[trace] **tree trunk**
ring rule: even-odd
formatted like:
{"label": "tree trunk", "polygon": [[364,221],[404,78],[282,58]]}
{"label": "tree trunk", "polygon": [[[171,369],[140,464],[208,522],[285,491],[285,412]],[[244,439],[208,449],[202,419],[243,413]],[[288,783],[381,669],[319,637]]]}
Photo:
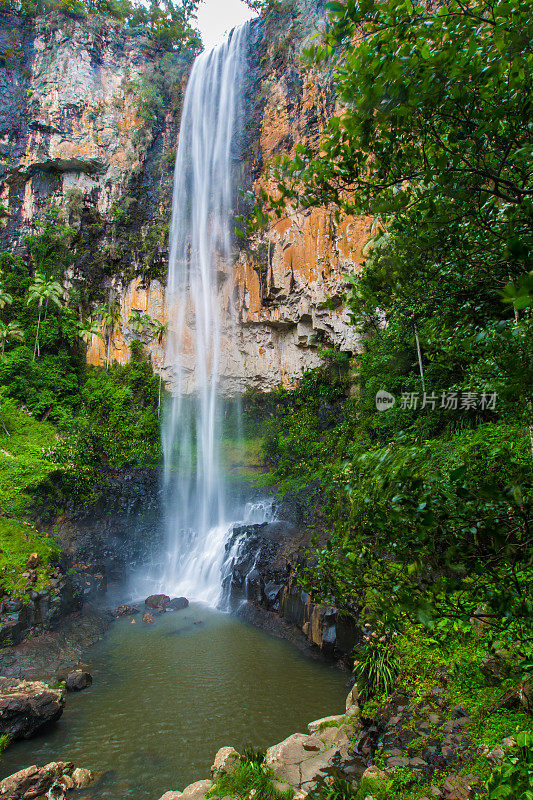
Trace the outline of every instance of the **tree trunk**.
{"label": "tree trunk", "polygon": [[422,382],[422,387],[425,396],[426,391],[423,366],[421,350],[417,327],[415,322],[414,324],[414,329],[417,348],[418,357],[420,373]]}
{"label": "tree trunk", "polygon": [[37,329],[34,347],[33,358],[32,360],[35,361],[36,355],[40,355],[39,340],[39,335],[41,316],[41,306],[39,306],[38,324]]}

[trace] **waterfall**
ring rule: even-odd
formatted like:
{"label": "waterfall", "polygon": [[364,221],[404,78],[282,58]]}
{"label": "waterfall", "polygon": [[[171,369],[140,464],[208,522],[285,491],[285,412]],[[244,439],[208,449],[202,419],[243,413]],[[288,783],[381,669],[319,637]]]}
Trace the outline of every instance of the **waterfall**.
{"label": "waterfall", "polygon": [[192,69],[184,102],[174,178],[167,298],[170,319],[166,361],[173,373],[174,397],[163,428],[164,480],[167,505],[168,550],[160,586],[168,593],[183,594],[192,599],[215,605],[220,597],[225,545],[232,526],[228,518],[224,475],[221,466],[220,441],[223,421],[220,388],[222,349],[222,327],[228,328],[228,319],[221,319],[222,314],[231,316],[231,289],[225,301],[221,300],[220,282],[231,270],[232,219],[236,193],[232,174],[234,163],[239,156],[243,91],[246,68],[248,24],[234,30],[226,42],[197,58]]}

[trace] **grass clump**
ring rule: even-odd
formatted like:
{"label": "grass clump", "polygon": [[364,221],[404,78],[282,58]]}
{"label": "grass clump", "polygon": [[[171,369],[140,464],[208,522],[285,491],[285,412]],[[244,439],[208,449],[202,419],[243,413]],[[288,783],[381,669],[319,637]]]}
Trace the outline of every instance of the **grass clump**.
{"label": "grass clump", "polygon": [[248,747],[244,749],[240,764],[230,773],[221,776],[216,780],[215,784],[208,794],[208,797],[226,797],[230,796],[240,798],[244,800],[251,798],[255,800],[292,800],[295,792],[291,789],[283,791],[277,788],[273,782],[276,778],[272,772],[265,764],[265,752]]}
{"label": "grass clump", "polygon": [[[30,588],[38,590],[45,588],[49,579],[50,571],[57,566],[59,559],[59,547],[54,540],[39,532],[28,523],[24,524],[10,519],[0,518],[0,583],[6,592],[12,595],[21,596]],[[32,583],[22,575],[26,570],[28,559],[34,552],[38,556],[39,564],[36,570],[37,580]]]}

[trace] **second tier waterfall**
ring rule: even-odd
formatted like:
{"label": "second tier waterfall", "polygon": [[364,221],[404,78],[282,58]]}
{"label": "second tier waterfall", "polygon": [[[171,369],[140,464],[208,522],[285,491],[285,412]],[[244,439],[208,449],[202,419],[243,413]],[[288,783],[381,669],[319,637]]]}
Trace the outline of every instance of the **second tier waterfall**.
{"label": "second tier waterfall", "polygon": [[230,281],[233,212],[236,196],[234,173],[242,136],[243,91],[247,52],[247,25],[233,31],[225,43],[197,57],[190,76],[183,109],[174,181],[168,284],[169,331],[166,362],[173,372],[174,396],[163,433],[165,464],[165,495],[167,500],[168,550],[161,586],[168,592],[182,593],[193,599],[215,604],[219,597],[225,544],[230,525],[226,504],[225,482],[220,457],[222,410],[219,395],[221,371],[221,328],[231,329],[231,290],[221,303],[220,281]]}

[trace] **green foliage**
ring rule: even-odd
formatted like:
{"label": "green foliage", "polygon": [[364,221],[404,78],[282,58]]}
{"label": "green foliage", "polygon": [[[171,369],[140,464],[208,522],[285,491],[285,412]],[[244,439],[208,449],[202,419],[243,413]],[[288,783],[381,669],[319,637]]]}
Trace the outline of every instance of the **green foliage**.
{"label": "green foliage", "polygon": [[249,797],[253,791],[253,797],[259,800],[291,800],[294,794],[293,790],[280,791],[273,784],[274,775],[265,764],[255,757],[248,761],[244,760],[230,773],[219,777],[208,794],[209,797]]}
{"label": "green foliage", "polygon": [[80,459],[90,463],[101,460],[115,468],[130,466],[153,465],[161,459],[158,413],[159,378],[154,375],[150,365],[143,355],[141,345],[133,343],[131,361],[125,366],[113,365],[107,373],[102,369],[94,368],[88,369],[86,380],[81,390],[82,414],[70,421],[69,428],[77,443],[76,447]]}
{"label": "green foliage", "polygon": [[324,782],[316,789],[308,795],[315,800],[353,800],[355,796],[354,786],[350,781],[340,777],[334,777]]}
{"label": "green foliage", "polygon": [[482,204],[493,199],[519,206],[531,198],[531,135],[528,120],[532,89],[532,22],[528,7],[518,0],[478,0],[464,4],[455,1],[439,7],[436,12],[410,2],[347,1],[328,4],[332,21],[321,42],[307,54],[315,62],[333,59],[337,92],[346,109],[342,115],[331,119],[322,143],[320,160],[304,149],[290,167],[293,175],[304,183],[303,202],[312,205],[330,198],[350,212],[358,205],[375,211],[403,211],[411,203],[432,203],[435,193],[468,203],[473,195]]}
{"label": "green foliage", "polygon": [[[58,565],[59,551],[57,544],[50,538],[38,533],[31,525],[0,517],[0,583],[6,592],[12,595],[23,596],[28,589],[32,588],[38,591],[44,588],[48,584],[50,570]],[[27,560],[32,553],[38,553],[40,564],[37,570],[37,581],[31,584],[27,578],[22,577],[26,567]]]}
{"label": "green foliage", "polygon": [[10,742],[10,738],[7,734],[3,734],[0,738],[0,754],[9,746]]}
{"label": "green foliage", "polygon": [[361,650],[361,654],[356,654],[358,660],[354,668],[354,673],[358,687],[367,695],[382,694],[387,694],[391,691],[398,673],[398,662],[391,644],[385,640],[368,638]]}
{"label": "green foliage", "polygon": [[164,99],[154,86],[147,85],[139,87],[135,97],[134,104],[135,110],[142,119],[145,124],[149,124],[164,108]]}
{"label": "green foliage", "polygon": [[199,50],[201,43],[198,31],[192,26],[200,0],[165,0],[161,2],[154,1],[148,6],[128,0],[0,0],[0,10],[31,17],[55,11],[75,18],[95,14],[120,20],[126,25],[133,27],[141,26],[161,47],[173,51]]}
{"label": "green foliage", "polygon": [[516,736],[517,746],[512,748],[502,764],[493,773],[487,784],[488,800],[504,800],[504,798],[513,798],[513,800],[533,800],[533,732],[521,732]]}
{"label": "green foliage", "polygon": [[40,422],[32,416],[17,409],[13,400],[5,398],[0,392],[2,414],[5,430],[0,424],[0,510],[8,516],[16,518],[28,518],[33,501],[36,487],[48,478],[56,468],[48,458],[47,451],[57,443],[57,432],[50,423]]}
{"label": "green foliage", "polygon": [[[464,625],[482,607],[491,631],[525,647],[533,628],[533,577],[529,554],[532,546],[533,315],[529,302],[533,210],[532,135],[528,114],[533,96],[533,27],[529,9],[518,0],[451,2],[434,9],[397,0],[329,2],[330,22],[317,47],[306,54],[312,65],[330,64],[343,114],[330,120],[319,147],[319,157],[302,147],[278,168],[280,200],[262,195],[255,222],[266,220],[264,205],[280,216],[290,203],[305,207],[334,203],[340,212],[372,214],[375,222],[363,270],[349,279],[347,301],[363,345],[353,362],[359,388],[348,402],[340,402],[331,428],[322,420],[325,401],[293,395],[276,415],[265,444],[283,490],[317,482],[324,494],[328,539],[303,583],[319,598],[350,610],[362,604],[393,630],[406,616],[425,625],[431,636],[439,638],[438,626]],[[454,410],[446,408],[445,398],[454,390],[475,398],[476,403]],[[383,389],[397,397],[395,406],[384,412],[376,411],[375,394]],[[419,405],[407,402],[413,392]]]}
{"label": "green foliage", "polygon": [[251,745],[247,745],[243,747],[242,752],[241,761],[251,764],[263,765],[265,760],[266,754],[265,750],[256,748]]}

